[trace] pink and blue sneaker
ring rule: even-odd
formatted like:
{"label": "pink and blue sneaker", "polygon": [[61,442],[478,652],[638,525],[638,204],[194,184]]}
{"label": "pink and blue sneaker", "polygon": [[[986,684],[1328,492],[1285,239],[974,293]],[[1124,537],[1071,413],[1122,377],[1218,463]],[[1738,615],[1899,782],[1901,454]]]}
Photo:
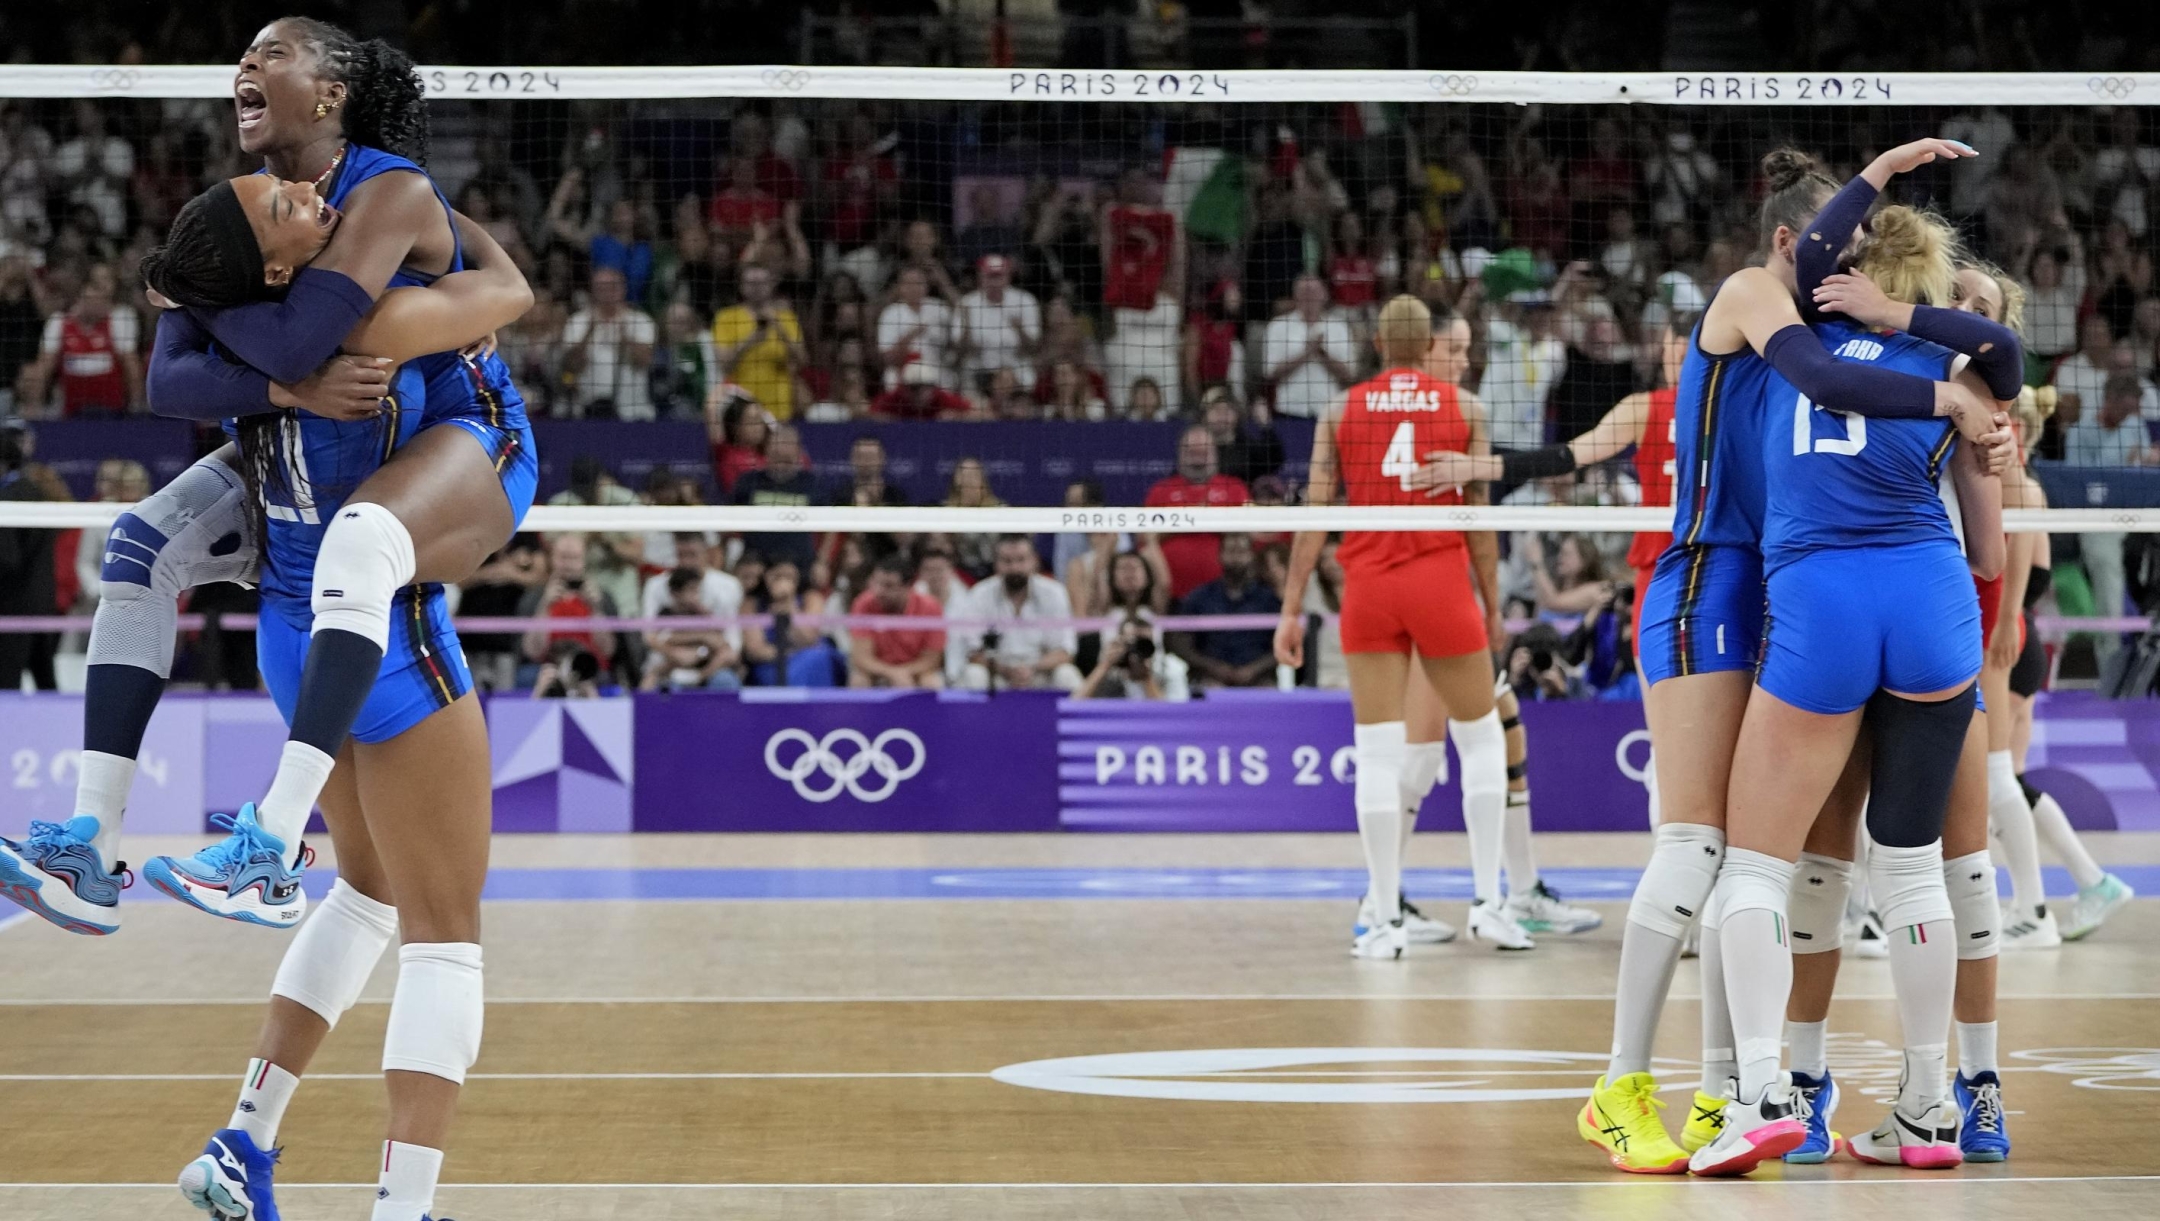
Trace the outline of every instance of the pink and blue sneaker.
{"label": "pink and blue sneaker", "polygon": [[1983,1070],[1968,1078],[1961,1072],[1954,1077],[1953,1098],[1962,1116],[1958,1142],[1965,1161],[1973,1162],[2002,1162],[2007,1160],[2010,1147],[1998,1073]]}
{"label": "pink and blue sneaker", "polygon": [[0,837],[0,895],[69,932],[99,936],[114,934],[120,927],[119,892],[134,881],[123,862],[108,870],[93,842],[100,826],[96,817],[79,815],[62,824],[32,820],[28,835],[19,841]]}
{"label": "pink and blue sneaker", "polygon": [[274,1197],[274,1174],[279,1150],[260,1151],[246,1131],[225,1128],[211,1135],[202,1155],[184,1167],[178,1178],[179,1191],[189,1203],[220,1221],[281,1221]]}
{"label": "pink and blue sneaker", "polygon": [[224,918],[278,929],[291,928],[304,916],[308,902],[301,888],[302,875],[313,854],[305,845],[291,868],[285,865],[286,844],[259,827],[252,802],[232,816],[212,815],[212,826],[230,830],[228,837],[186,858],[154,857],[145,864],[142,876],[155,888],[195,908]]}

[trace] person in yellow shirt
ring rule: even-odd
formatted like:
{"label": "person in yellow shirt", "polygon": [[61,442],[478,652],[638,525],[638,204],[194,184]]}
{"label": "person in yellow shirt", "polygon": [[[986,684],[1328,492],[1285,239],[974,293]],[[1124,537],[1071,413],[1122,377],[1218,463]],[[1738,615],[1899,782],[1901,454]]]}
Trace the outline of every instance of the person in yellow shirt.
{"label": "person in yellow shirt", "polygon": [[743,268],[740,279],[742,302],[719,311],[713,323],[713,337],[722,377],[714,382],[731,381],[750,394],[777,419],[791,419],[796,398],[796,374],[807,362],[800,323],[792,308],[774,299],[775,281],[772,271],[758,264]]}

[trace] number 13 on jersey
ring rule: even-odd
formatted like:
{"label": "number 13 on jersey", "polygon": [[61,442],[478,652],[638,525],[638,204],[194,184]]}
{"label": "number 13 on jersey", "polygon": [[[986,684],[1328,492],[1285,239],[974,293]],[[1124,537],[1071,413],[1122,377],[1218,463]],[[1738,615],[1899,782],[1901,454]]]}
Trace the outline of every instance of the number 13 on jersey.
{"label": "number 13 on jersey", "polygon": [[[1853,456],[1864,450],[1867,444],[1867,422],[1864,416],[1817,406],[1804,394],[1797,397],[1793,420],[1793,454],[1797,456],[1815,453],[1845,456]],[[1812,417],[1817,410],[1843,423],[1845,437],[1814,437]]]}

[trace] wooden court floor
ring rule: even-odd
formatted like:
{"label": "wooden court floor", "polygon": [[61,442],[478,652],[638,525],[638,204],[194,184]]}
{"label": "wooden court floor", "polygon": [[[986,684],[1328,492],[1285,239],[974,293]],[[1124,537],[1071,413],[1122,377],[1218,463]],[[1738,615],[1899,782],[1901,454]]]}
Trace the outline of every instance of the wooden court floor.
{"label": "wooden court floor", "polygon": [[[1573,1134],[1572,1115],[1605,1057],[1620,905],[1605,902],[1608,928],[1507,958],[1467,945],[1425,948],[1399,964],[1357,963],[1344,953],[1350,905],[1338,898],[1073,898],[1054,890],[1044,898],[512,899],[488,905],[488,1033],[450,1151],[438,1213],[457,1218],[1300,1218],[1374,1217],[1883,1218],[1913,1214],[2111,1219],[2159,1216],[2160,1160],[2147,1136],[2160,1122],[2160,904],[2137,902],[2088,943],[2003,960],[2001,1021],[2014,1160],[1943,1175],[1832,1164],[1772,1169],[1743,1184],[1617,1176]],[[283,937],[143,901],[119,938],[81,942],[30,922],[0,926],[0,1217],[100,1221],[197,1217],[166,1184],[228,1112]],[[1340,868],[1357,860],[1350,837],[995,839],[716,837],[665,841],[501,840],[498,870],[970,868],[1148,871]],[[393,972],[383,969],[328,1043],[285,1122],[281,1201],[294,1221],[366,1215],[381,1121],[380,1044]],[[1832,1019],[1832,1065],[1848,1092],[1839,1128],[1872,1124],[1897,1078],[1896,1019],[1884,964],[1850,962]],[[1684,963],[1659,1046],[1676,1126],[1694,1078],[1696,976]],[[1647,840],[1616,835],[1542,840],[1547,868],[1635,864]],[[2160,861],[2160,843],[2127,836],[2095,842],[2110,864]],[[1413,864],[1459,864],[1460,844],[1428,836]]]}

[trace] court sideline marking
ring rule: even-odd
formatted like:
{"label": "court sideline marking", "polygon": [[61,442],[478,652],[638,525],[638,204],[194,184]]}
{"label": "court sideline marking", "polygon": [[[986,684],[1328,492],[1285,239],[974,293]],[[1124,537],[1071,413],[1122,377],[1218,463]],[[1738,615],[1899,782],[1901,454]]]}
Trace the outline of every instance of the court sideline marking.
{"label": "court sideline marking", "polygon": [[[632,1072],[468,1073],[467,1081],[656,1081],[994,1079],[994,1072],[921,1072],[836,1071],[832,1072]],[[1169,1077],[1202,1077],[1212,1080],[1266,1080],[1278,1078],[1422,1078],[1444,1075],[1489,1077],[1554,1076],[1580,1080],[1585,1074],[1578,1068],[1532,1069],[1503,1068],[1427,1068],[1388,1070],[1283,1070],[1195,1071],[1163,1075]],[[0,1074],[1,1083],[231,1082],[234,1074],[228,1073]],[[311,1081],[379,1081],[383,1074],[377,1073],[308,1073],[304,1079]],[[2051,1064],[2002,1065],[2000,1072],[2058,1072]],[[1685,1081],[1664,1088],[1686,1088]]]}
{"label": "court sideline marking", "polygon": [[[1613,993],[1341,993],[1036,994],[824,995],[727,996],[487,997],[487,1005],[672,1005],[847,1004],[1301,1002],[1372,1002],[1376,1001],[1533,1003],[1538,1002],[1612,1002]],[[75,998],[0,998],[0,1007],[135,1006],[258,1006],[268,1003],[265,996],[221,998],[123,997]],[[1997,1001],[2160,1001],[2160,992],[2051,992],[2035,994],[2001,993]],[[1895,1002],[1895,994],[1839,993],[1839,1000]],[[363,998],[356,1005],[389,1006],[390,998]],[[1673,993],[1669,1001],[1700,1001],[1700,994]]]}

